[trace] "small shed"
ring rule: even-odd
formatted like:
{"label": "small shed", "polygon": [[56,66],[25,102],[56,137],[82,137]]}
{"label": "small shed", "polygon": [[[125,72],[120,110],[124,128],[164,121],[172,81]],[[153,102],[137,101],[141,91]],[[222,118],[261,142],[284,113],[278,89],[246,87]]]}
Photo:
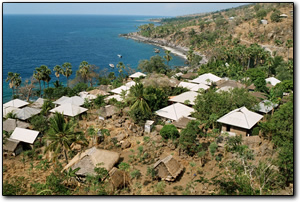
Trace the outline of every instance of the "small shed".
{"label": "small shed", "polygon": [[183,168],[183,167],[178,161],[174,159],[172,155],[169,155],[163,159],[158,161],[154,164],[154,168],[157,173],[157,176],[163,180],[168,181],[175,181],[178,175],[182,172]]}
{"label": "small shed", "polygon": [[145,133],[150,133],[154,123],[155,122],[151,120],[147,120],[145,124]]}
{"label": "small shed", "polygon": [[9,138],[8,138],[5,143],[4,145],[3,143],[3,151],[9,152],[13,154],[15,156],[19,154],[23,151],[23,147],[20,141]]}
{"label": "small shed", "polygon": [[268,21],[263,19],[264,20],[259,21],[262,23],[260,24],[267,25],[268,23]]}
{"label": "small shed", "polygon": [[120,170],[115,167],[113,167],[109,172],[110,179],[114,187],[114,188],[119,189],[125,186],[128,186],[130,183],[130,179],[128,173]]}
{"label": "small shed", "polygon": [[222,123],[222,131],[226,132],[230,132],[234,133],[238,135],[241,134],[244,136],[248,136],[248,134],[251,134],[251,130],[255,124],[257,124],[263,117],[263,116],[254,112],[250,111],[245,107],[241,107],[230,112],[218,119],[217,122]]}
{"label": "small shed", "polygon": [[21,108],[29,104],[29,103],[19,99],[15,99],[13,100],[12,100],[4,104],[3,105],[4,109],[6,107],[10,107]]}
{"label": "small shed", "polygon": [[88,149],[82,153],[78,153],[64,168],[63,170],[67,170],[71,167],[73,170],[77,168],[81,168],[76,172],[76,175],[83,176],[91,175],[95,175],[96,174],[93,168],[100,167],[104,168],[108,171],[110,171],[113,167],[119,160],[120,156],[120,154],[116,152],[105,150],[95,148],[97,147],[93,147],[89,149]]}
{"label": "small shed", "polygon": [[16,119],[10,119],[10,118],[6,120],[3,123],[3,130],[9,132],[15,130],[16,127],[23,128],[29,128],[30,124]]}

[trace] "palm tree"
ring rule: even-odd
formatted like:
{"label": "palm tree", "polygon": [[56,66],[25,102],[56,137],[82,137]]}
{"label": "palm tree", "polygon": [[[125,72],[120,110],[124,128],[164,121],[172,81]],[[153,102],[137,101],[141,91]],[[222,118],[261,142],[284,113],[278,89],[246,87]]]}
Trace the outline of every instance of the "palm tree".
{"label": "palm tree", "polygon": [[72,67],[70,63],[67,62],[63,64],[62,67],[63,68],[62,73],[67,79],[67,87],[68,85],[68,79],[70,75],[71,77],[72,73]]}
{"label": "palm tree", "polygon": [[75,132],[74,129],[75,125],[76,127],[76,123],[68,122],[65,121],[63,114],[56,112],[52,118],[50,118],[50,128],[47,132],[46,138],[49,142],[50,140],[50,144],[46,147],[45,152],[52,151],[56,154],[60,153],[60,149],[62,149],[65,157],[66,162],[68,165],[68,160],[67,151],[70,150],[70,145],[74,142],[78,142],[80,141],[86,143],[86,141],[83,137],[81,132]]}
{"label": "palm tree", "polygon": [[146,100],[147,95],[145,94],[143,84],[139,83],[135,84],[137,85],[131,87],[130,90],[127,100],[131,105],[130,110],[133,111],[138,111],[145,115],[150,114],[151,114],[151,110]]}
{"label": "palm tree", "polygon": [[41,64],[40,69],[42,75],[42,79],[44,86],[44,90],[45,88],[45,82],[49,83],[48,82],[51,80],[50,73],[51,75],[51,71],[46,65],[42,65]]}
{"label": "palm tree", "polygon": [[170,60],[172,60],[172,56],[170,55],[171,51],[167,50],[165,50],[165,54],[167,54],[163,57],[166,59],[168,67],[170,65],[168,65]]}
{"label": "palm tree", "polygon": [[41,81],[43,78],[42,72],[40,68],[38,67],[36,67],[34,73],[33,72],[33,77],[39,82],[40,92],[40,96],[41,94]]}
{"label": "palm tree", "polygon": [[59,80],[60,74],[64,73],[63,72],[62,68],[60,67],[62,66],[56,65],[53,70],[54,72],[55,70],[55,77],[56,75],[58,82]]}
{"label": "palm tree", "polygon": [[84,61],[83,60],[80,64],[79,68],[76,73],[76,76],[81,76],[83,78],[84,82],[85,83],[86,83],[89,77],[90,69],[90,64],[88,62]]}
{"label": "palm tree", "polygon": [[17,89],[19,85],[20,87],[21,82],[21,78],[19,73],[8,72],[8,76],[6,80],[7,83],[9,80],[9,86],[12,90],[12,96],[14,96],[14,90],[16,87]]}

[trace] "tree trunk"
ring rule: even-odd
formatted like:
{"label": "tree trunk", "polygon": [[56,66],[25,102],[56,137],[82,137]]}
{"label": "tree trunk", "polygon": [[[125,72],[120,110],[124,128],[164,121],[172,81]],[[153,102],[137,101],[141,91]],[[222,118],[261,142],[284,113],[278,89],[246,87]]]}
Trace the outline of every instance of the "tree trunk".
{"label": "tree trunk", "polygon": [[252,58],[249,57],[247,69],[248,70],[250,66],[250,59]]}
{"label": "tree trunk", "polygon": [[67,88],[68,86],[68,77],[66,77],[67,79]]}
{"label": "tree trunk", "polygon": [[67,165],[68,163],[68,159],[67,154],[65,149],[63,149],[64,151],[65,158],[66,160]]}
{"label": "tree trunk", "polygon": [[39,79],[39,81],[40,93],[40,97],[41,95],[41,83]]}

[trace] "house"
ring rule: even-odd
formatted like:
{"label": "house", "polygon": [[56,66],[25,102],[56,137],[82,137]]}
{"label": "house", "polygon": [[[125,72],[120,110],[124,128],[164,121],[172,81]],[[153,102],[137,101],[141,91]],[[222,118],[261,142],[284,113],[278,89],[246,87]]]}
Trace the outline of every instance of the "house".
{"label": "house", "polygon": [[220,81],[216,82],[216,84],[219,89],[223,87],[227,87],[238,88],[243,88],[247,87],[243,84],[239,82],[232,80],[227,80],[221,79],[223,80],[218,80]]}
{"label": "house", "polygon": [[274,77],[270,77],[266,79],[265,80],[267,84],[269,83],[273,86],[274,86],[279,83],[282,82]]}
{"label": "house", "polygon": [[120,108],[119,110],[116,106],[110,105],[106,105],[108,106],[101,107],[98,112],[99,112],[99,115],[104,118],[106,119],[107,118],[112,116],[112,115],[120,113]]}
{"label": "house", "polygon": [[30,149],[35,141],[39,133],[39,131],[32,130],[16,127],[15,129],[9,138],[8,138],[3,146],[3,150],[8,152],[12,152],[14,154],[12,155],[17,155],[26,149]]}
{"label": "house", "polygon": [[16,112],[16,117],[21,120],[26,120],[30,118],[35,115],[39,114],[42,110],[43,109],[39,109],[30,107],[25,107],[21,109]]}
{"label": "house", "polygon": [[67,99],[71,97],[65,96],[63,96],[57,100],[53,102],[56,106],[59,105],[61,105],[62,102]]}
{"label": "house", "polygon": [[153,167],[156,172],[157,172],[157,176],[163,180],[168,181],[175,181],[178,175],[182,172],[183,168],[183,167],[178,161],[174,159],[172,155],[169,155],[163,159],[156,162]]}
{"label": "house", "polygon": [[194,113],[194,109],[183,104],[179,103],[175,103],[175,104],[170,105],[166,107],[156,111],[155,114],[156,114],[161,117],[169,119],[176,121],[180,119],[182,117],[188,117],[193,111]]}
{"label": "house", "polygon": [[122,171],[118,169],[115,167],[113,167],[109,172],[110,179],[112,183],[114,188],[118,189],[123,187],[126,186],[130,185],[130,178],[127,172]]}
{"label": "house", "polygon": [[272,101],[266,100],[261,101],[257,106],[258,108],[258,112],[265,114],[269,113],[270,112],[279,105],[271,102]]}
{"label": "house", "polygon": [[100,95],[105,96],[105,95],[109,95],[110,94],[106,92],[106,91],[98,89],[94,89],[90,91],[88,91],[88,94],[96,96]]}
{"label": "house", "polygon": [[134,79],[136,78],[145,77],[146,77],[146,74],[139,72],[137,72],[133,74],[128,77]]}
{"label": "house", "polygon": [[210,73],[205,73],[207,74],[203,74],[196,78],[191,81],[194,83],[200,83],[198,84],[202,83],[207,85],[211,85],[213,82],[217,82],[217,81],[221,80],[221,78],[215,75]]}
{"label": "house", "polygon": [[78,96],[73,96],[68,98],[67,98],[59,102],[58,104],[61,105],[69,103],[70,104],[80,106],[84,104],[84,99]]}
{"label": "house", "polygon": [[21,109],[16,107],[10,106],[4,107],[3,105],[3,117],[6,117],[7,115],[7,114],[11,113],[15,114],[16,113]]}
{"label": "house", "polygon": [[110,91],[111,92],[116,93],[114,94],[119,94],[119,95],[123,92],[121,91],[126,91],[128,93],[127,91],[129,91],[129,89],[133,86],[137,84],[133,81],[131,81],[127,83],[126,84],[119,87]]}
{"label": "house", "polygon": [[62,113],[64,115],[72,117],[76,116],[83,113],[87,111],[88,109],[74,105],[70,103],[65,103],[67,104],[63,104],[55,108],[50,110],[51,113],[56,113],[54,112]]}
{"label": "house", "polygon": [[251,135],[251,130],[255,124],[257,124],[263,117],[263,116],[254,112],[250,111],[245,107],[241,107],[230,112],[225,115],[217,120],[217,122],[222,123],[222,133],[227,133],[235,135],[249,136],[250,133]]}
{"label": "house", "polygon": [[3,130],[8,132],[13,131],[14,131],[16,127],[23,128],[29,128],[30,124],[16,119],[14,119],[9,118],[3,122]]}
{"label": "house", "polygon": [[192,79],[198,76],[198,74],[196,73],[191,72],[184,74],[180,77],[183,79]]}
{"label": "house", "polygon": [[116,95],[112,95],[107,97],[103,100],[105,100],[105,102],[109,102],[109,100],[114,99],[115,99],[120,102],[124,101],[123,100],[121,96],[117,94]]}
{"label": "house", "polygon": [[210,88],[210,87],[206,85],[201,83],[199,84],[192,83],[188,82],[180,82],[178,85],[178,87],[181,87],[186,88],[192,91],[196,91],[196,92],[200,89],[206,90]]}
{"label": "house", "polygon": [[36,108],[42,108],[43,105],[45,101],[46,100],[42,98],[38,98],[35,102],[30,105],[31,107]]}
{"label": "house", "polygon": [[194,102],[196,98],[199,94],[196,92],[192,91],[189,91],[182,93],[179,95],[175,96],[168,100],[170,101],[184,104],[189,105],[195,105],[195,103]]}
{"label": "house", "polygon": [[12,100],[4,104],[3,103],[3,108],[10,107],[21,108],[29,104],[28,102],[23,101],[19,99],[15,99],[13,100]]}
{"label": "house", "polygon": [[93,168],[100,167],[104,168],[108,171],[110,171],[113,167],[119,160],[120,156],[120,154],[116,152],[100,149],[95,148],[97,147],[93,147],[81,153],[78,153],[63,169],[63,170],[67,170],[70,168],[74,169],[79,168],[80,168],[76,173],[76,175],[86,177],[84,176],[90,175],[94,175],[96,174]]}

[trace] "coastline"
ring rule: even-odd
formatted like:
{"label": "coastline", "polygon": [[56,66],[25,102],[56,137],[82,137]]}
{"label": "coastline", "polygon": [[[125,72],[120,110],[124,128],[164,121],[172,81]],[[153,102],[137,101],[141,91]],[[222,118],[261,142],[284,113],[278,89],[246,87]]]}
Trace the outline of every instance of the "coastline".
{"label": "coastline", "polygon": [[[186,60],[187,60],[187,56],[186,56],[189,49],[188,47],[184,47],[167,41],[168,40],[163,39],[153,38],[148,38],[140,35],[136,32],[132,32],[132,33],[125,34],[121,34],[118,36],[135,40],[141,42],[150,44],[161,47],[163,49],[171,51],[173,54],[183,58]],[[202,54],[198,52],[194,52],[194,54],[201,56],[202,56],[202,61],[201,59],[200,64],[206,64],[208,61],[205,55]]]}

